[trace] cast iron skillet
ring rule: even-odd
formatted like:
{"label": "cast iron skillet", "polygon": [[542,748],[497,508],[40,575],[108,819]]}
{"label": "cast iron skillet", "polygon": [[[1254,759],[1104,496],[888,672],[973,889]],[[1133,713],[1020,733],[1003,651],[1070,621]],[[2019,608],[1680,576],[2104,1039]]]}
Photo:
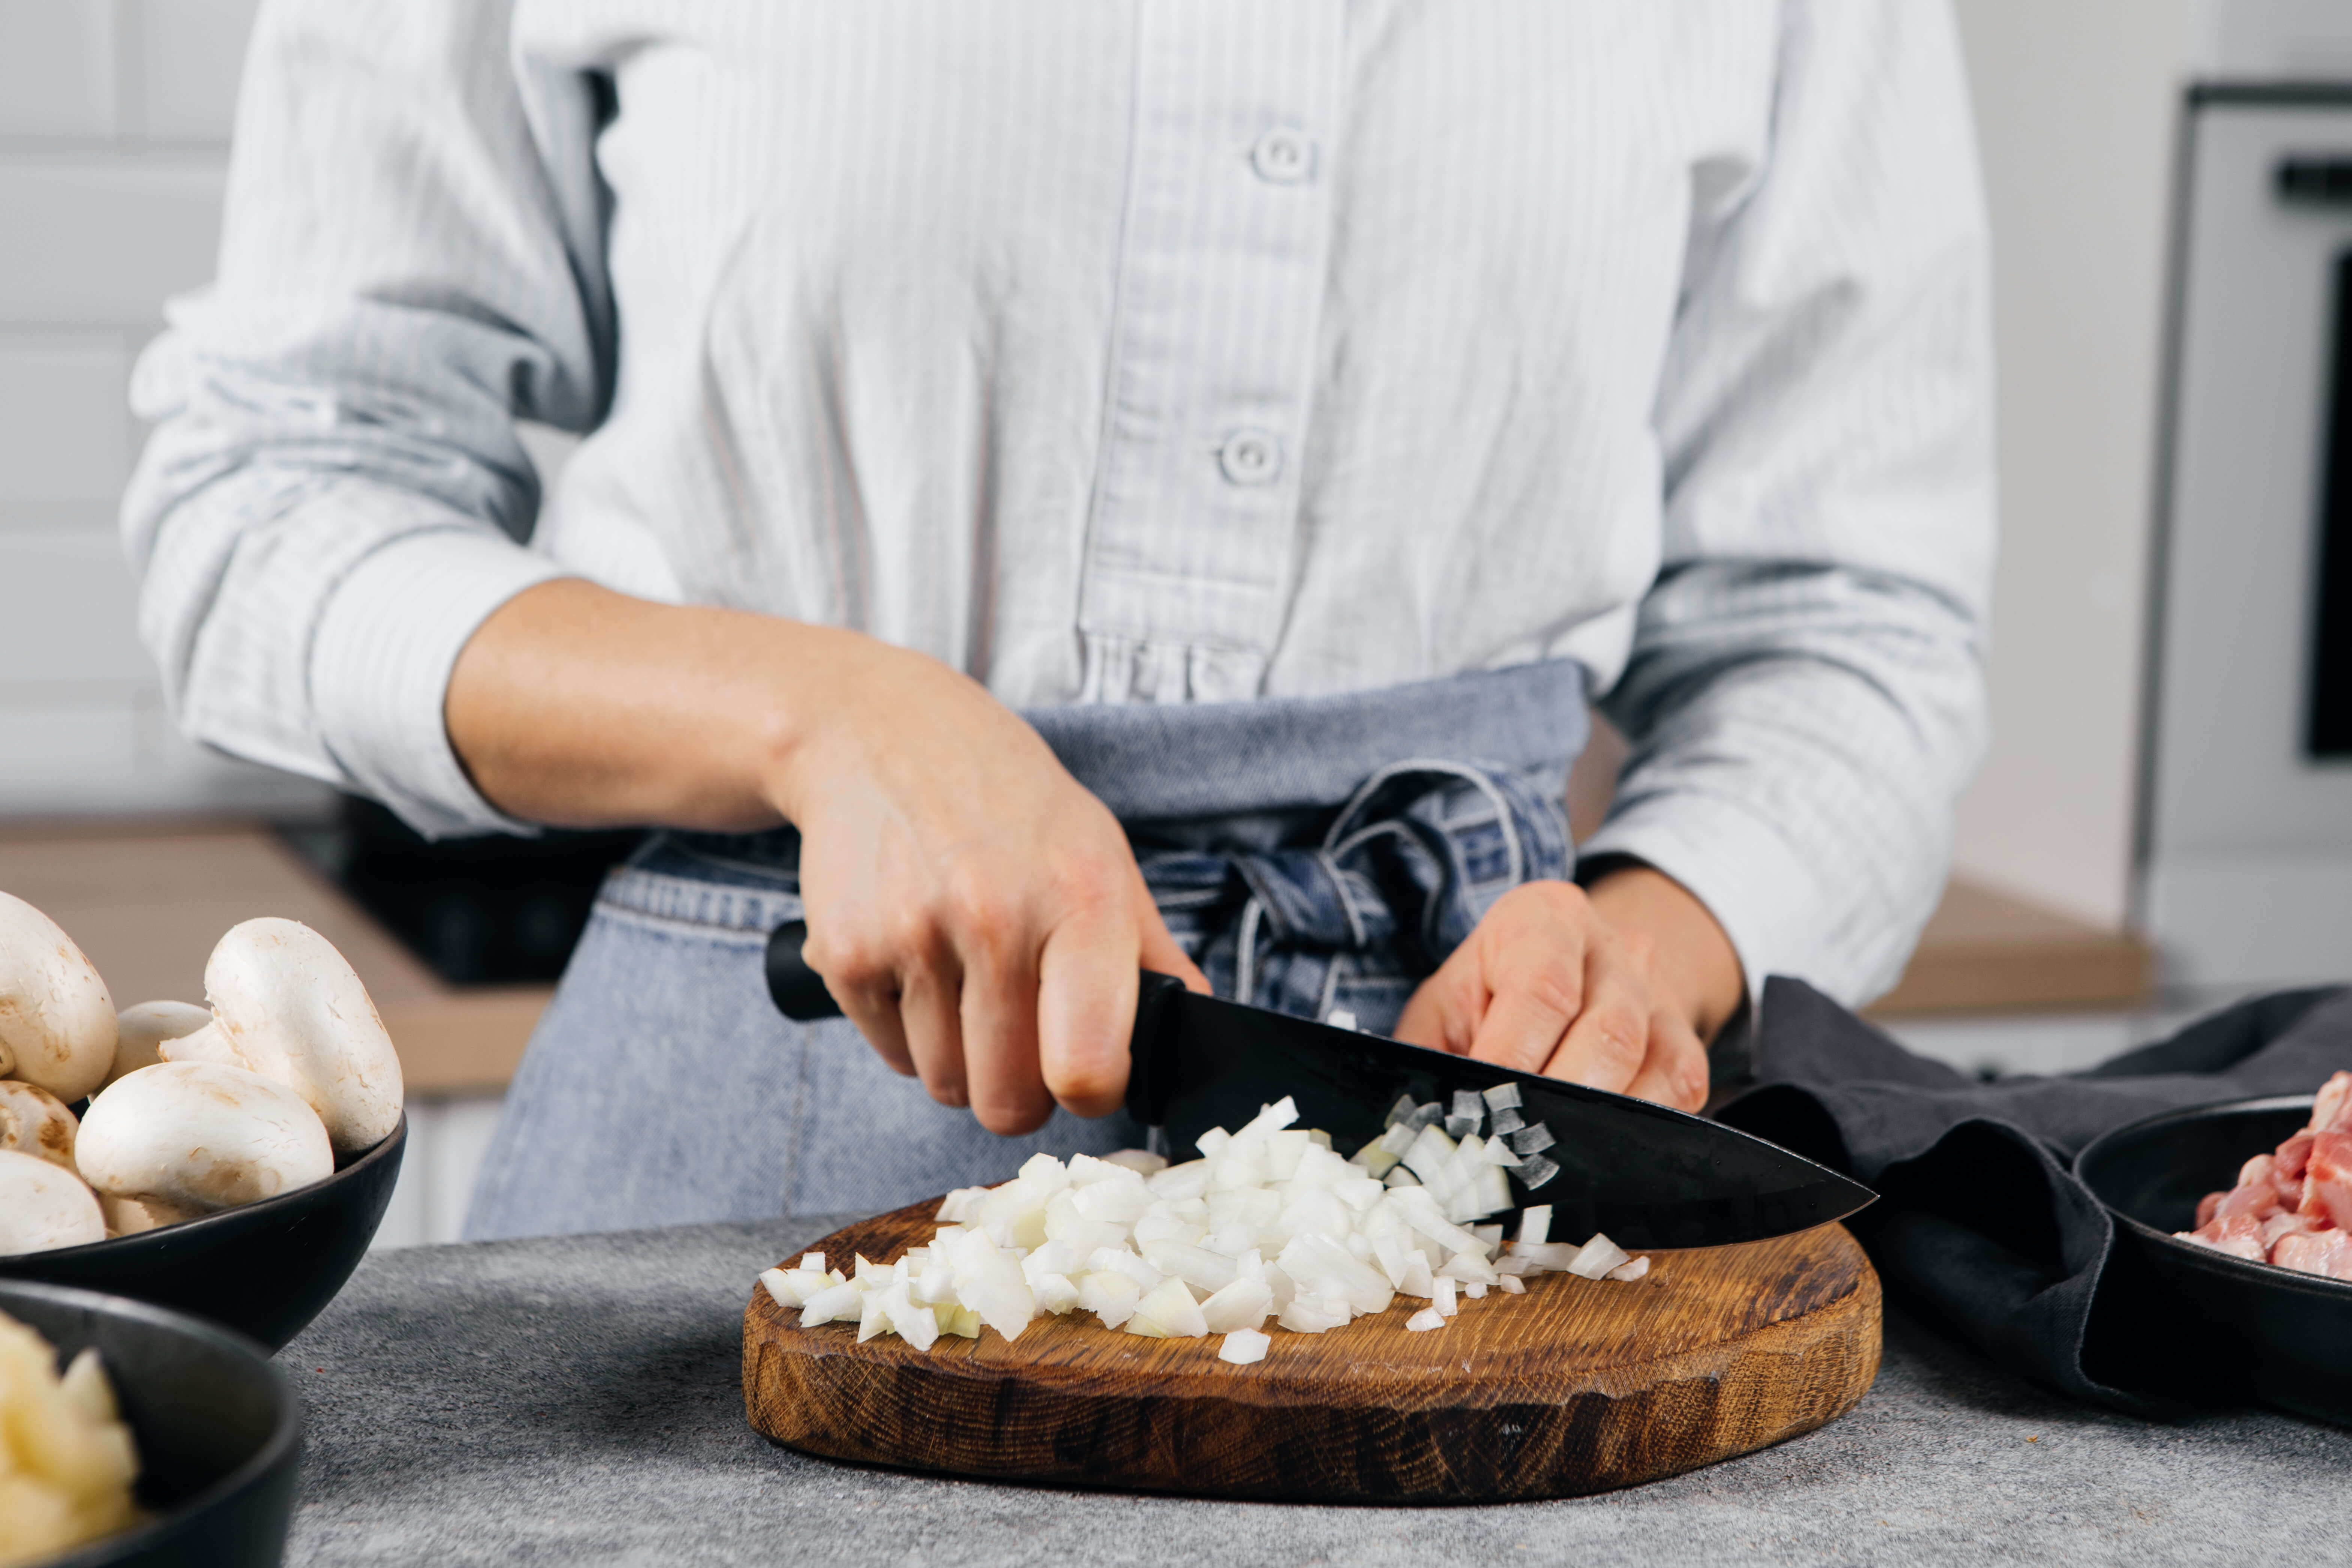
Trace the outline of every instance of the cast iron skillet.
{"label": "cast iron skillet", "polygon": [[89,1291],[0,1280],[0,1310],[40,1332],[68,1360],[86,1345],[97,1347],[141,1455],[142,1474],[135,1490],[152,1522],[51,1561],[47,1568],[255,1568],[280,1563],[295,1500],[299,1458],[299,1411],[292,1388],[258,1346],[212,1324],[149,1305]]}
{"label": "cast iron skillet", "polygon": [[291,1340],[341,1289],[367,1249],[393,1194],[404,1144],[404,1114],[391,1134],[323,1181],[254,1204],[151,1231],[69,1248],[0,1257],[0,1279],[34,1280],[109,1292],[191,1313],[228,1326],[276,1352]]}
{"label": "cast iron skillet", "polygon": [[2208,1192],[2229,1189],[2247,1158],[2270,1152],[2309,1121],[2314,1099],[2305,1096],[2249,1100],[2164,1113],[2105,1133],[2082,1151],[2075,1162],[2076,1174],[2118,1220],[2118,1245],[2133,1247],[2188,1334],[2177,1351],[2254,1399],[2335,1424],[2352,1426],[2352,1283],[2239,1258],[2175,1238],[2171,1232],[2193,1228],[2196,1205]]}

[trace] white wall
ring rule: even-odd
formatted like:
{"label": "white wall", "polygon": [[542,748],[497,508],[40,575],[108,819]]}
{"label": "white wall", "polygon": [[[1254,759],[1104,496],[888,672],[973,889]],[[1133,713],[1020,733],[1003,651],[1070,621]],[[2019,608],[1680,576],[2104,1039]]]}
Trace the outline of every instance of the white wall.
{"label": "white wall", "polygon": [[2143,606],[2156,440],[2170,183],[2180,80],[2200,21],[2191,0],[1957,0],[1974,92],[1994,237],[2004,525],[1991,672],[1995,742],[1988,764],[1960,809],[1957,868],[2118,926],[2126,911],[2137,737]]}
{"label": "white wall", "polygon": [[256,0],[0,0],[0,581],[22,588],[0,620],[0,814],[59,815],[280,805],[319,799],[315,787],[208,755],[180,739],[165,717],[152,665],[136,637],[132,581],[114,532],[116,505],[140,438],[127,410],[127,374],[137,351],[161,325],[163,300],[211,277],[236,74]]}

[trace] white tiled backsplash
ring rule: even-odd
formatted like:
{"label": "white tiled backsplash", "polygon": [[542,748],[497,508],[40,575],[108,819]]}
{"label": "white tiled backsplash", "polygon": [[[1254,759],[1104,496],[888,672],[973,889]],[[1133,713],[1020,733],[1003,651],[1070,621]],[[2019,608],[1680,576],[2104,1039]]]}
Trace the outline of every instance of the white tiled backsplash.
{"label": "white tiled backsplash", "polygon": [[181,739],[166,717],[151,661],[136,637],[133,583],[116,534],[116,506],[140,437],[127,407],[127,378],[137,352],[160,328],[164,300],[203,283],[213,274],[236,79],[257,0],[0,0],[0,584],[8,584],[10,609],[0,616],[0,815],[79,815],[308,805],[320,797],[315,785],[208,754]]}

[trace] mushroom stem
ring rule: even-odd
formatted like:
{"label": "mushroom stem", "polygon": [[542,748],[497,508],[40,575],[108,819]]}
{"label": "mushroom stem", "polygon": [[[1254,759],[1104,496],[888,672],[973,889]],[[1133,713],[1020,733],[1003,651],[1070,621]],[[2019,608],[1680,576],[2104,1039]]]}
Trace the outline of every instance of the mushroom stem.
{"label": "mushroom stem", "polygon": [[131,1072],[163,1060],[159,1047],[165,1042],[185,1037],[209,1026],[213,1018],[208,1009],[191,1003],[163,1000],[140,1003],[122,1010],[118,1018],[118,1040],[111,1068],[104,1082],[109,1085]]}

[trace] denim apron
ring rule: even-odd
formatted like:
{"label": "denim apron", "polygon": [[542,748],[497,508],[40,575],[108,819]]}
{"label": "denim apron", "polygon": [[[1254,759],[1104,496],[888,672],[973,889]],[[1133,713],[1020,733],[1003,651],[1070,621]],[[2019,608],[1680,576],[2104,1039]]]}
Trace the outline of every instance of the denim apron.
{"label": "denim apron", "polygon": [[[763,988],[764,940],[776,924],[800,917],[796,835],[785,829],[744,837],[660,832],[610,877],[509,1090],[467,1221],[468,1236],[488,1237],[887,1209],[961,1185],[1007,1179],[1030,1154],[1139,1146],[1147,1133],[1122,1112],[1089,1121],[1058,1110],[1035,1134],[1001,1139],[889,1068],[845,1021],[797,1025],[777,1015]],[[1386,1033],[1412,991],[1510,887],[1570,875],[1573,858],[1562,805],[1567,773],[1589,734],[1582,667],[1558,660],[1344,697],[1200,705],[1081,706],[1025,714],[1066,766],[1119,817],[1169,928],[1222,994],[1309,1017],[1350,1011],[1363,1028]]]}

